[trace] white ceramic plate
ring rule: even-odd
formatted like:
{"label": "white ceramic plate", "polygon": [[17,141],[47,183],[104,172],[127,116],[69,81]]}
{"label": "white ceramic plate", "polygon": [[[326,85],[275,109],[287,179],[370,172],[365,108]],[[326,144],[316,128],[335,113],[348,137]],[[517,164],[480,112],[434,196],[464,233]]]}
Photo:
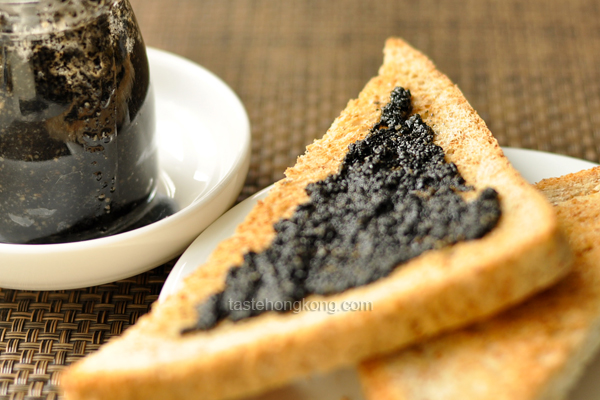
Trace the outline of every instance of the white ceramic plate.
{"label": "white ceramic plate", "polygon": [[232,205],[243,185],[249,167],[250,137],[249,120],[243,105],[233,91],[217,77],[205,69],[181,57],[154,49],[148,49],[152,82],[156,99],[157,129],[161,175],[158,191],[172,198],[180,208],[178,212],[160,221],[132,231],[104,238],[74,243],[43,245],[18,245],[0,244],[0,287],[6,288],[40,290],[70,289],[101,284],[132,276],[157,266],[177,256],[197,237],[199,233]]}
{"label": "white ceramic plate", "polygon": [[[270,188],[266,188],[238,205],[223,215],[200,235],[192,244],[181,257],[168,278],[161,292],[161,299],[176,291],[183,278],[204,262],[219,242],[232,235],[236,226],[242,221],[258,200],[265,198]],[[346,369],[322,376],[314,376],[253,399],[258,400],[273,400],[277,399],[296,400],[304,399],[321,400],[341,399],[345,396],[352,400],[363,400],[355,369]],[[597,166],[590,162],[554,154],[522,149],[504,148],[505,154],[517,170],[531,183],[535,183],[542,179],[559,176]],[[600,374],[600,356],[589,367],[570,399],[577,400],[600,398],[600,384],[597,379]]]}

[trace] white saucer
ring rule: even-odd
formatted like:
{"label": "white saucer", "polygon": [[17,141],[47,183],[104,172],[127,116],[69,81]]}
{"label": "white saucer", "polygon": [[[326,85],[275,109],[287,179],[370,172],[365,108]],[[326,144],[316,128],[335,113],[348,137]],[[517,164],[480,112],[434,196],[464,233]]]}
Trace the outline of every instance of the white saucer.
{"label": "white saucer", "polygon": [[[258,201],[265,198],[270,188],[270,186],[242,202],[223,215],[201,234],[184,253],[178,261],[164,285],[159,299],[162,299],[177,290],[183,279],[205,261],[219,242],[233,234],[236,226],[240,223]],[[275,391],[253,398],[255,400],[272,400],[279,399],[296,400],[305,399],[320,400],[346,398],[354,400],[363,400],[355,369],[343,369],[327,375],[310,377]],[[554,154],[522,149],[505,148],[504,152],[515,168],[531,183],[535,183],[542,179],[559,176],[598,166],[591,162]],[[600,383],[596,378],[600,373],[600,355],[587,370],[570,400],[581,400],[600,397]]]}
{"label": "white saucer", "polygon": [[157,129],[161,175],[158,191],[176,201],[180,211],[160,221],[132,231],[104,238],[67,244],[27,245],[0,244],[0,288],[39,290],[70,289],[96,285],[129,277],[153,268],[177,256],[197,237],[200,232],[233,204],[243,185],[249,166],[250,144],[250,126],[247,114],[240,100],[228,86],[211,72],[181,57],[155,49],[148,49],[152,82],[156,99]]}

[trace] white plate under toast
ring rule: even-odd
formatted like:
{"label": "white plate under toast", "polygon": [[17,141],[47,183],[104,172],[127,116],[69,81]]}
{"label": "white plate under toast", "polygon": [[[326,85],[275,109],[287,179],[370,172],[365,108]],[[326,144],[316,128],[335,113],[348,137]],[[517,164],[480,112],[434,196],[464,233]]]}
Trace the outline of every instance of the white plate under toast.
{"label": "white plate under toast", "polygon": [[[183,278],[193,271],[204,262],[219,242],[232,235],[236,227],[244,218],[258,201],[265,198],[270,188],[266,188],[241,203],[223,215],[200,235],[186,251],[178,261],[164,285],[160,296],[161,300],[178,289]],[[355,400],[364,400],[355,369],[343,369],[327,375],[315,376],[296,382],[278,390],[253,398],[255,400],[336,400],[342,399]],[[586,161],[554,154],[522,149],[504,148],[505,154],[514,166],[529,182],[534,183],[546,178],[564,175],[597,166],[597,164]],[[598,356],[587,369],[583,377],[570,397],[570,400],[600,399],[600,382],[597,378],[600,374],[600,356]]]}
{"label": "white plate under toast", "polygon": [[0,244],[0,288],[43,290],[70,289],[96,285],[121,279],[141,273],[172,259],[185,250],[198,234],[233,204],[243,185],[249,167],[250,137],[249,119],[243,105],[233,91],[215,75],[198,65],[178,56],[155,49],[148,49],[152,83],[156,100],[157,137],[159,146],[159,165],[161,172],[158,192],[177,204],[179,211],[167,218],[135,230],[103,238],[72,243],[34,245]]}

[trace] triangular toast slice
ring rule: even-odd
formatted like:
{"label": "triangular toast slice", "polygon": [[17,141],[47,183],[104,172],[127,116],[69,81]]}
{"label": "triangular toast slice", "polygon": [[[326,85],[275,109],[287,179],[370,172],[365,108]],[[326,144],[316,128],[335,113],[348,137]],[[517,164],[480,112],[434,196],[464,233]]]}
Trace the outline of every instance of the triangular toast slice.
{"label": "triangular toast slice", "polygon": [[525,400],[564,399],[600,343],[600,167],[578,173],[541,181],[537,186],[555,206],[559,219],[575,255],[574,269],[566,278],[553,287],[522,304],[491,319],[389,356],[366,362],[360,368],[361,380],[368,398],[375,400],[464,400]]}
{"label": "triangular toast slice", "polygon": [[[378,75],[369,82],[356,100],[351,101],[323,138],[308,146],[307,151],[274,187],[267,198],[256,206],[231,238],[221,243],[207,262],[188,278],[180,291],[159,304],[121,337],[70,368],[61,380],[68,400],[135,399],[191,399],[216,400],[258,393],[315,372],[323,372],[410,344],[442,331],[459,327],[513,305],[532,293],[553,283],[568,272],[571,260],[570,251],[559,231],[554,211],[548,202],[512,168],[485,124],[467,102],[458,88],[423,55],[398,38],[386,42],[384,63]],[[399,86],[412,93],[413,114],[419,114],[435,133],[435,143],[445,151],[446,161],[453,162],[477,195],[491,186],[499,195],[502,216],[493,230],[481,239],[460,242],[437,250],[428,251],[396,268],[387,276],[369,284],[326,296],[309,295],[305,300],[315,303],[324,301],[342,311],[349,304],[369,304],[362,311],[330,312],[303,311],[282,313],[270,312],[237,322],[226,320],[209,330],[188,332],[189,328],[198,325],[198,305],[209,303],[224,287],[229,268],[240,264],[248,251],[260,252],[270,245],[275,235],[274,224],[283,218],[290,218],[299,205],[308,202],[307,186],[339,172],[350,145],[365,138],[375,126],[392,129],[379,121],[393,90]],[[426,188],[412,194],[425,198],[431,194]]]}

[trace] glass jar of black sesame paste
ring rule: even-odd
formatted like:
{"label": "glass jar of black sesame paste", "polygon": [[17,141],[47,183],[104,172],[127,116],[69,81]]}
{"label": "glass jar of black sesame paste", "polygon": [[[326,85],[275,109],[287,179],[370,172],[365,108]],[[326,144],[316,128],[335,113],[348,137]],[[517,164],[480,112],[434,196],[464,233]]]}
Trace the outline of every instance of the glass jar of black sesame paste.
{"label": "glass jar of black sesame paste", "polygon": [[157,153],[154,135],[154,105],[149,83],[149,68],[143,40],[128,0],[0,0],[0,243],[57,243],[84,240],[108,235],[128,229],[145,215],[156,190],[157,174]]}

